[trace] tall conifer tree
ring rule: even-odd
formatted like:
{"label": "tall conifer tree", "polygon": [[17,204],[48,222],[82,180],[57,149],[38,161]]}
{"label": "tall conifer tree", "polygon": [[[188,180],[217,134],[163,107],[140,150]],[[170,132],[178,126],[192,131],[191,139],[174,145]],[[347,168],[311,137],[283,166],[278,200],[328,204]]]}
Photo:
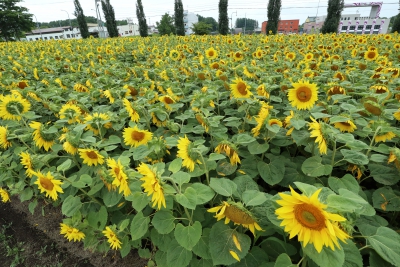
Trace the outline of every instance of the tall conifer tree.
{"label": "tall conifer tree", "polygon": [[339,22],[340,24],[341,13],[344,7],[344,0],[329,0],[328,3],[327,13],[327,17],[321,29],[322,34],[323,33],[336,33],[338,30]]}
{"label": "tall conifer tree", "polygon": [[400,14],[399,14],[395,16],[393,23],[391,32],[393,33],[397,31],[399,34],[400,32]]}
{"label": "tall conifer tree", "polygon": [[145,15],[143,9],[142,1],[141,0],[137,0],[136,7],[136,12],[138,20],[139,26],[139,30],[141,37],[147,37],[148,35],[148,28]]}
{"label": "tall conifer tree", "polygon": [[30,31],[34,25],[32,21],[32,14],[27,13],[28,9],[24,7],[20,6],[21,0],[2,0],[0,3],[0,41],[2,37],[7,41],[11,40],[13,37],[17,39],[23,36],[22,31]]}
{"label": "tall conifer tree", "polygon": [[176,34],[180,36],[184,36],[185,34],[184,22],[183,13],[184,13],[182,1],[180,0],[175,0],[174,11],[175,11],[174,15],[174,19],[175,23]]}
{"label": "tall conifer tree", "polygon": [[280,18],[281,4],[281,0],[270,0],[268,4],[267,11],[268,11],[267,18],[268,16],[268,21],[266,29],[266,32],[268,35],[271,30],[272,34],[276,34],[278,30],[278,25]]}
{"label": "tall conifer tree", "polygon": [[220,34],[223,35],[227,35],[229,32],[229,20],[227,11],[228,9],[228,0],[220,0],[219,3],[219,25],[218,29]]}
{"label": "tall conifer tree", "polygon": [[88,28],[83,10],[80,4],[79,0],[74,0],[75,9],[74,14],[77,18],[78,24],[82,38],[88,38],[90,35],[88,29]]}
{"label": "tall conifer tree", "polygon": [[110,3],[110,0],[101,0],[103,12],[106,20],[107,26],[107,30],[110,38],[111,37],[118,37],[119,33],[118,32],[117,24],[115,18],[115,13],[113,7]]}

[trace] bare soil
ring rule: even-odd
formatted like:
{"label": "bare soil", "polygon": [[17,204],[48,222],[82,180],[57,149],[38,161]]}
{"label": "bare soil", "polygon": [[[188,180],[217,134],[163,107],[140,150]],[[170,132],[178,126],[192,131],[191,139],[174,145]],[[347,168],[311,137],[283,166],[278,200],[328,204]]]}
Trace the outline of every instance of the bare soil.
{"label": "bare soil", "polygon": [[0,227],[6,229],[6,235],[10,237],[8,240],[13,248],[18,248],[18,255],[22,258],[21,263],[13,266],[14,256],[7,256],[7,249],[0,244],[0,263],[1,267],[15,266],[28,267],[107,267],[117,266],[120,267],[142,267],[146,266],[147,260],[140,258],[135,250],[132,250],[123,260],[118,252],[112,251],[106,254],[95,253],[84,249],[82,242],[68,242],[59,232],[59,225],[62,220],[62,216],[61,211],[51,205],[40,204],[37,206],[33,216],[28,209],[29,202],[21,203],[18,198],[12,198],[10,203],[0,203]]}

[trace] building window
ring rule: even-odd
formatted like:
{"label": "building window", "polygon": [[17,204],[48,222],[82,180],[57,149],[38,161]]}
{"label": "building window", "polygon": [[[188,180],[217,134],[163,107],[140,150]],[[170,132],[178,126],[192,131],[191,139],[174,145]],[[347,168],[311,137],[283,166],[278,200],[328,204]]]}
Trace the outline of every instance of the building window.
{"label": "building window", "polygon": [[375,24],[374,29],[380,29],[380,25],[376,25]]}
{"label": "building window", "polygon": [[68,37],[66,38],[70,38],[71,37],[70,34],[65,35]]}
{"label": "building window", "polygon": [[347,18],[344,18],[345,21]]}
{"label": "building window", "polygon": [[290,22],[290,24],[293,24],[293,22]]}
{"label": "building window", "polygon": [[52,35],[51,37],[50,35],[50,39],[53,39]]}
{"label": "building window", "polygon": [[58,36],[55,36],[55,39],[59,39]]}
{"label": "building window", "polygon": [[125,34],[128,34],[128,31],[125,31]]}
{"label": "building window", "polygon": [[355,26],[350,26],[350,30],[355,30]]}
{"label": "building window", "polygon": [[45,37],[43,38],[46,40],[49,38]]}
{"label": "building window", "polygon": [[360,30],[364,29],[363,28],[363,25],[359,25],[357,29]]}
{"label": "building window", "polygon": [[367,24],[366,29],[371,29],[372,27],[372,25],[368,25]]}
{"label": "building window", "polygon": [[348,26],[342,26],[342,30],[347,30]]}
{"label": "building window", "polygon": [[130,30],[129,33],[132,33],[132,30]]}

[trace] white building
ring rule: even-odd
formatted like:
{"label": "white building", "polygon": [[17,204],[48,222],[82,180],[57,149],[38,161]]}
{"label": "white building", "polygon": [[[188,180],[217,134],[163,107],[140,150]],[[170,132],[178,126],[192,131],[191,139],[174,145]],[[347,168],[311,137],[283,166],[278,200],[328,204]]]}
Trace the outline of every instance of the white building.
{"label": "white building", "polygon": [[72,28],[72,30],[69,26],[65,26],[63,27],[49,28],[32,30],[31,32],[27,33],[26,34],[26,39],[27,41],[48,40],[53,40],[81,38],[79,30],[79,28]]}
{"label": "white building", "polygon": [[191,12],[188,12],[186,9],[183,14],[184,18],[183,16],[185,31],[185,35],[189,35],[193,33],[193,32],[191,29],[192,26],[193,28],[193,24],[198,23],[198,18],[196,14]]}
{"label": "white building", "polygon": [[119,35],[122,37],[129,36],[138,36],[140,35],[139,28],[137,24],[127,24],[129,25],[125,25],[117,26]]}

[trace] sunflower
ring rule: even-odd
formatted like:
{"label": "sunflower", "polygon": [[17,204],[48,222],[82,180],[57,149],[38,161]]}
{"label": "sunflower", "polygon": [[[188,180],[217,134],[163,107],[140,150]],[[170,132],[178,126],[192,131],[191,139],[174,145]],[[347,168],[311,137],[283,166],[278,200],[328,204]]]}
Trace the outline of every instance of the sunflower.
{"label": "sunflower", "polygon": [[336,72],[333,77],[334,78],[338,79],[338,80],[342,81],[346,80],[346,78],[344,74],[340,72]]}
{"label": "sunflower", "polygon": [[400,108],[398,111],[394,112],[394,114],[393,115],[396,120],[400,121]]}
{"label": "sunflower", "polygon": [[0,187],[0,196],[2,200],[3,203],[7,203],[6,202],[10,201],[10,199],[9,195],[7,191]]}
{"label": "sunflower", "polygon": [[94,135],[98,135],[101,128],[101,126],[102,126],[107,129],[111,128],[112,127],[112,123],[108,120],[110,120],[110,118],[107,114],[103,113],[97,113],[97,112],[92,115],[87,115],[85,118],[84,123],[87,124],[88,124],[86,128],[88,130],[89,130],[93,131]]}
{"label": "sunflower", "polygon": [[49,172],[45,175],[39,171],[34,173],[35,176],[37,176],[37,180],[34,184],[38,185],[38,187],[40,191],[40,193],[46,193],[46,197],[50,197],[55,201],[56,201],[58,197],[57,193],[64,193],[61,187],[59,186],[63,184],[63,182],[62,181],[54,179],[54,178],[50,172]]}
{"label": "sunflower", "polygon": [[136,110],[132,108],[130,101],[128,99],[124,98],[123,100],[123,104],[125,108],[129,114],[131,121],[136,122],[138,122],[140,118],[140,117]]}
{"label": "sunflower", "polygon": [[355,124],[350,120],[349,120],[345,122],[338,122],[334,123],[334,127],[338,129],[342,132],[350,132],[348,133],[354,132],[357,128]]}
{"label": "sunflower", "polygon": [[121,248],[121,246],[122,242],[120,241],[115,233],[111,228],[107,226],[105,230],[102,231],[102,232],[108,240],[107,240],[110,245],[111,248],[116,250]]}
{"label": "sunflower", "polygon": [[114,159],[109,158],[111,159],[107,159],[107,164],[109,168],[109,173],[114,179],[112,183],[112,185],[118,186],[119,188],[119,193],[123,193],[125,197],[131,194],[131,191],[129,187],[127,174],[124,171],[124,169],[119,159],[118,162]]}
{"label": "sunflower", "polygon": [[329,247],[333,250],[335,250],[335,245],[340,249],[338,239],[346,243],[346,239],[350,238],[350,236],[340,228],[339,222],[347,221],[346,219],[340,215],[327,212],[327,206],[318,200],[318,196],[322,189],[319,189],[309,197],[305,195],[301,195],[296,192],[290,186],[291,194],[278,193],[281,199],[276,201],[281,207],[276,210],[274,214],[278,215],[278,219],[282,220],[280,226],[285,226],[284,231],[290,233],[289,237],[290,239],[297,235],[300,242],[303,242],[303,247],[310,243],[314,245],[315,249],[319,252],[321,252],[323,246]]}
{"label": "sunflower", "polygon": [[80,229],[75,228],[63,223],[60,223],[60,234],[67,238],[70,243],[73,239],[74,242],[83,240],[85,238],[85,234],[82,232],[78,230]]}
{"label": "sunflower", "polygon": [[379,55],[377,51],[373,50],[369,50],[365,52],[364,55],[364,59],[366,59],[368,61],[373,61],[378,58]]}
{"label": "sunflower", "polygon": [[125,128],[123,133],[124,141],[125,145],[128,145],[136,147],[147,144],[152,138],[153,134],[150,132],[146,130],[141,130],[136,126],[133,128]]}
{"label": "sunflower", "polygon": [[259,85],[257,88],[257,92],[258,96],[263,96],[261,97],[269,98],[270,96],[266,89],[265,90],[265,85],[263,84]]}
{"label": "sunflower", "polygon": [[389,131],[388,132],[380,134],[375,136],[375,142],[386,142],[386,140],[389,141],[395,137],[397,136],[393,133],[394,132]]}
{"label": "sunflower", "polygon": [[304,55],[304,61],[309,62],[313,60],[314,58],[314,54],[313,54],[310,52]]}
{"label": "sunflower", "polygon": [[267,105],[269,104],[261,101],[261,103],[262,105],[258,114],[255,118],[256,122],[257,122],[257,126],[252,129],[251,132],[252,132],[254,137],[257,137],[260,133],[261,128],[263,127],[266,120],[269,115],[269,110],[273,108],[274,107]]}
{"label": "sunflower", "polygon": [[32,121],[29,125],[32,129],[36,130],[32,133],[35,144],[38,148],[42,148],[42,147],[47,151],[52,147],[55,142],[56,137],[56,133],[47,133],[46,131],[48,127],[40,123],[41,122]]}
{"label": "sunflower", "polygon": [[166,95],[164,96],[159,97],[159,101],[162,102],[165,106],[167,110],[171,111],[172,110],[172,106],[171,108],[170,104],[174,104],[175,102],[175,100],[171,97],[173,96]]}
{"label": "sunflower", "polygon": [[375,91],[376,94],[380,94],[384,93],[389,92],[389,90],[387,86],[383,85],[374,85],[370,87],[370,90]]}
{"label": "sunflower", "polygon": [[25,174],[26,172],[27,177],[31,178],[33,174],[35,174],[33,161],[30,154],[26,152],[21,152],[19,155],[21,158],[20,162],[24,167],[26,170]]}
{"label": "sunflower", "polygon": [[29,86],[28,83],[28,81],[26,80],[22,80],[24,81],[19,81],[16,85],[18,88],[23,89]]}
{"label": "sunflower", "polygon": [[3,149],[7,149],[7,148],[12,146],[12,144],[8,139],[8,134],[7,127],[1,126],[0,127],[0,147],[3,147]]}
{"label": "sunflower", "polygon": [[225,218],[225,224],[227,224],[231,221],[236,225],[241,225],[246,228],[250,230],[255,237],[255,230],[264,231],[259,225],[253,215],[244,207],[242,203],[238,202],[224,201],[221,205],[208,209],[207,212],[216,213],[215,217],[218,221]]}
{"label": "sunflower", "polygon": [[[284,125],[286,129],[287,128],[291,126],[292,126],[291,123],[291,119],[294,118],[294,113],[291,109],[290,111],[290,115],[286,116],[284,121]],[[293,127],[289,129],[286,134],[287,136],[291,135],[292,131],[293,133],[294,127]]]}
{"label": "sunflower", "polygon": [[235,83],[231,84],[230,83],[231,92],[234,98],[249,98],[252,94],[250,90],[250,86],[245,83],[241,78],[236,78],[233,82]]}
{"label": "sunflower", "polygon": [[104,96],[108,99],[109,99],[109,100],[111,104],[115,102],[115,98],[113,96],[111,91],[109,90],[105,90],[103,93]]}
{"label": "sunflower", "polygon": [[316,137],[315,143],[318,143],[320,154],[327,154],[327,141],[324,137],[324,135],[322,129],[321,123],[317,122],[314,118],[310,117],[313,122],[310,122],[309,125],[309,130],[313,130],[311,132],[311,136],[309,137]]}
{"label": "sunflower", "polygon": [[123,88],[126,89],[126,93],[125,95],[126,97],[130,95],[133,99],[137,99],[135,98],[137,97],[139,93],[137,89],[134,87],[130,85],[124,85]]}
{"label": "sunflower", "polygon": [[0,98],[0,118],[4,119],[5,120],[18,120],[18,122],[21,118],[21,115],[29,111],[31,106],[30,102],[22,97],[21,95],[16,94],[12,94],[10,95],[4,96]]}
{"label": "sunflower", "polygon": [[396,148],[392,148],[391,147],[390,152],[387,163],[389,163],[388,164],[393,162],[398,170],[400,170],[400,149]]}
{"label": "sunflower", "polygon": [[153,204],[152,207],[154,207],[157,205],[158,210],[160,210],[162,205],[165,209],[166,208],[166,204],[164,192],[164,188],[163,188],[159,178],[157,176],[156,172],[146,164],[145,163],[141,163],[137,168],[138,172],[144,176],[139,180],[143,181],[142,185],[140,185],[144,188],[144,192],[149,196],[152,195],[152,200],[151,200]]}
{"label": "sunflower", "polygon": [[59,112],[60,119],[68,119],[68,123],[71,124],[76,122],[80,122],[79,119],[80,114],[81,116],[81,111],[80,109],[77,105],[68,103],[64,105],[63,105]]}
{"label": "sunflower", "polygon": [[327,99],[330,100],[332,96],[332,95],[343,94],[341,95],[346,95],[346,92],[344,88],[339,86],[340,85],[333,85],[329,90],[328,88],[327,95],[328,95]]}
{"label": "sunflower", "polygon": [[239,156],[237,152],[237,147],[233,144],[229,142],[224,140],[219,143],[215,149],[215,152],[220,153],[218,154],[224,153],[229,157],[231,165],[236,165],[241,163]]}
{"label": "sunflower", "polygon": [[292,106],[295,107],[300,110],[306,109],[310,110],[318,99],[318,89],[316,84],[311,84],[307,81],[303,81],[301,80],[297,83],[292,83],[293,88],[288,90],[288,98],[291,103]]}
{"label": "sunflower", "polygon": [[268,121],[268,125],[270,126],[274,125],[278,125],[280,127],[284,126],[283,125],[283,123],[278,119],[269,119]]}
{"label": "sunflower", "polygon": [[202,115],[201,113],[197,113],[195,116],[195,117],[198,122],[205,130],[207,133],[209,130],[209,126],[207,118]]}
{"label": "sunflower", "polygon": [[296,53],[292,52],[288,52],[288,54],[287,52],[285,56],[286,58],[287,59],[291,62],[296,58]]}
{"label": "sunflower", "polygon": [[180,52],[176,50],[175,51],[174,49],[170,51],[169,56],[171,59],[175,61],[179,59],[180,55]]}
{"label": "sunflower", "polygon": [[244,66],[243,69],[243,74],[248,78],[257,78],[256,74],[254,72],[250,72],[250,70],[246,67],[248,66]]}
{"label": "sunflower", "polygon": [[103,156],[95,149],[78,149],[81,159],[83,159],[83,163],[88,165],[89,166],[95,165],[96,167],[99,163],[100,165],[104,163],[104,156]]}
{"label": "sunflower", "polygon": [[[184,166],[191,172],[194,170],[196,161],[195,154],[191,152],[192,144],[192,142],[188,139],[186,134],[184,138],[181,137],[179,138],[177,147],[178,149],[177,157],[183,159],[183,166]],[[199,161],[196,162],[200,163]]]}
{"label": "sunflower", "polygon": [[218,52],[212,47],[211,47],[205,51],[207,59],[212,60],[218,57]]}
{"label": "sunflower", "polygon": [[244,56],[242,52],[240,51],[236,51],[238,52],[234,52],[233,55],[233,59],[236,61],[240,61],[244,59]]}
{"label": "sunflower", "polygon": [[78,83],[76,83],[73,88],[75,91],[79,92],[83,92],[88,93],[89,91],[88,87],[85,86],[85,85]]}
{"label": "sunflower", "polygon": [[41,79],[39,77],[37,68],[34,68],[33,73],[35,79],[37,80]]}

